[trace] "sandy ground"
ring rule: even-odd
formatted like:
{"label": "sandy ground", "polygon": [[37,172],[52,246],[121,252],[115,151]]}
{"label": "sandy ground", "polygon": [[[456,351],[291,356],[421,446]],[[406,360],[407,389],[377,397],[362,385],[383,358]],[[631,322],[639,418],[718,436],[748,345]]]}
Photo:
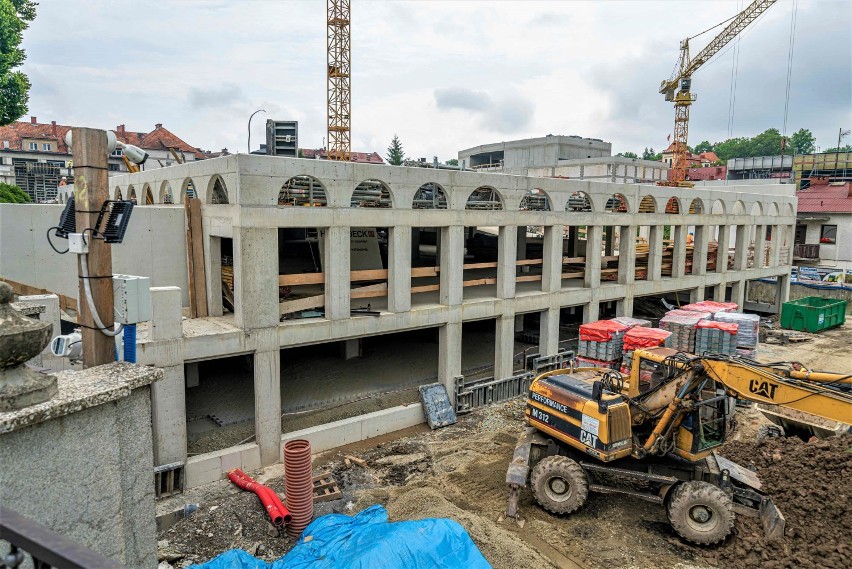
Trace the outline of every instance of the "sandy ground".
{"label": "sandy ground", "polygon": [[[830,447],[790,440],[754,443],[754,435],[764,420],[751,409],[739,409],[737,430],[722,450],[729,449],[732,457],[757,469],[788,517],[789,537],[780,545],[765,544],[753,521],[738,517],[734,535],[718,548],[693,547],[684,543],[669,526],[663,507],[623,496],[593,494],[579,511],[569,516],[553,516],[535,505],[528,490],[521,494],[521,509],[527,523],[522,527],[510,521],[497,522],[506,505],[505,471],[522,425],[523,401],[515,401],[478,410],[460,418],[458,424],[432,432],[423,426],[330,451],[314,458],[315,473],[330,470],[343,491],[343,499],[319,505],[318,516],[332,511],[351,514],[377,502],[387,507],[391,521],[446,516],[461,523],[495,568],[542,567],[636,568],[773,567],[841,567],[852,549],[847,526],[831,525],[830,519],[849,519],[852,442],[835,443]],[[223,480],[157,504],[159,513],[191,501],[202,504],[199,511],[159,534],[161,555],[180,567],[207,559],[232,547],[244,548],[267,560],[278,559],[294,542],[270,526],[256,498]],[[758,357],[761,361],[800,361],[809,366],[852,373],[852,335],[848,327],[827,332],[809,342],[784,346],[761,345]],[[255,474],[279,492],[283,490],[280,466],[273,466]],[[343,466],[346,453],[366,459],[367,468]]]}

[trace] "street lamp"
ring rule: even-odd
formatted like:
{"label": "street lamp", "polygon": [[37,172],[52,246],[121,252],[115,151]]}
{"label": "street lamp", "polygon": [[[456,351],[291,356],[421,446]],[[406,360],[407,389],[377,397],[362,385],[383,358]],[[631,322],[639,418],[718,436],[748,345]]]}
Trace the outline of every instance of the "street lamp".
{"label": "street lamp", "polygon": [[252,119],[255,115],[256,114],[260,112],[267,112],[263,109],[259,109],[252,113],[248,121],[248,142],[247,146],[249,155],[251,152],[251,121]]}

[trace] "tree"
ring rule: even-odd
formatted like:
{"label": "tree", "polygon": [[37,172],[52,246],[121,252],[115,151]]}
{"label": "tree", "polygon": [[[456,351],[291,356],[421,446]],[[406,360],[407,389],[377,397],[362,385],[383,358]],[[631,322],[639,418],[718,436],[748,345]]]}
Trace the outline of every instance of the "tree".
{"label": "tree", "polygon": [[458,166],[458,159],[454,158],[446,160],[445,164],[452,166]]}
{"label": "tree", "polygon": [[710,142],[705,140],[699,143],[695,148],[695,153],[699,154],[703,152],[709,152],[714,150],[713,146]]}
{"label": "tree", "polygon": [[627,151],[629,152],[621,152],[617,154],[617,156],[621,156],[623,157],[637,159],[638,155],[636,153]]}
{"label": "tree", "polygon": [[839,147],[833,147],[823,150],[822,153],[826,153],[847,152],[852,152],[852,145],[847,145]]}
{"label": "tree", "polygon": [[390,145],[387,150],[386,161],[387,159],[388,164],[397,166],[401,165],[404,159],[404,151],[401,143],[397,135],[395,134]]}
{"label": "tree", "polygon": [[[0,203],[27,203],[31,202],[31,197],[20,188],[21,187],[0,182]],[[0,0],[1,3],[4,0]]]}
{"label": "tree", "polygon": [[22,65],[26,56],[24,50],[19,47],[23,38],[23,31],[27,29],[29,24],[35,17],[35,11],[36,3],[31,0],[0,0],[0,126],[8,125],[24,115],[28,109],[29,90],[31,85],[26,75],[14,69]]}
{"label": "tree", "polygon": [[791,135],[788,147],[791,152],[798,154],[810,154],[814,152],[815,148],[815,138],[810,130],[802,128]]}
{"label": "tree", "polygon": [[642,158],[645,160],[660,161],[662,160],[662,153],[655,153],[654,149],[646,147],[643,152]]}

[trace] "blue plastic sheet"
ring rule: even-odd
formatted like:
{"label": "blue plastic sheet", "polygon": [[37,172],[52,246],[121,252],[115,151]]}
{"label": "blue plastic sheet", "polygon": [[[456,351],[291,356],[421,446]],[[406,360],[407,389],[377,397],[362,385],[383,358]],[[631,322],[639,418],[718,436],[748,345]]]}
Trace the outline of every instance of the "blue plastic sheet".
{"label": "blue plastic sheet", "polygon": [[201,565],[194,565],[189,569],[329,569],[333,568],[372,569],[390,568],[487,569],[491,567],[461,525],[450,519],[428,519],[388,523],[387,511],[381,505],[374,505],[353,516],[332,514],[320,517],[308,526],[299,541],[287,555],[271,563],[260,560],[242,550],[230,550]]}

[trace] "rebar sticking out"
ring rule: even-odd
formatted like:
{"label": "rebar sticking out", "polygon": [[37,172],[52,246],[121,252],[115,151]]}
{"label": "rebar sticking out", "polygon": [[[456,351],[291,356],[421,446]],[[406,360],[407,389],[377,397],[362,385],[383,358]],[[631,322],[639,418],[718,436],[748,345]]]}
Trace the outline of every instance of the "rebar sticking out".
{"label": "rebar sticking out", "polygon": [[286,504],[292,516],[291,522],[287,527],[287,532],[291,537],[298,538],[313,518],[313,483],[311,450],[310,443],[306,440],[294,440],[284,443],[284,459],[286,494]]}

